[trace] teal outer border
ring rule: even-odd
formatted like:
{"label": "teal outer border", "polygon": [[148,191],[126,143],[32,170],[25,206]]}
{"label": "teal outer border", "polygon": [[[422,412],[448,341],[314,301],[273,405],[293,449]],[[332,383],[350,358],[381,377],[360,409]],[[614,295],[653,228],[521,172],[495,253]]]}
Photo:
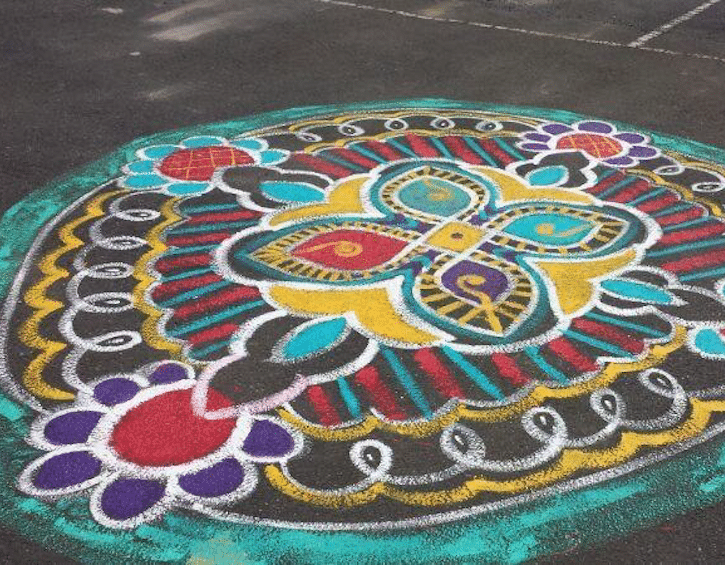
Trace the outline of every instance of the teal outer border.
{"label": "teal outer border", "polygon": [[[353,561],[369,563],[518,563],[543,555],[566,552],[661,522],[680,513],[713,504],[725,497],[725,438],[716,437],[674,457],[594,486],[537,498],[521,504],[454,523],[413,530],[370,532],[329,532],[290,530],[264,526],[225,523],[202,517],[169,513],[161,522],[142,526],[133,531],[114,531],[99,526],[91,519],[86,498],[80,497],[49,504],[22,495],[12,486],[21,469],[39,453],[24,442],[33,411],[0,393],[0,522],[34,541],[85,563],[181,563],[254,564],[283,562],[333,564]],[[0,222],[4,242],[0,245],[0,296],[4,296],[38,231],[52,217],[88,191],[118,174],[120,167],[133,159],[136,150],[149,144],[177,142],[187,136],[209,134],[227,136],[290,121],[341,112],[423,108],[491,111],[569,123],[592,118],[565,111],[434,99],[422,99],[308,107],[273,112],[221,123],[188,128],[137,139],[101,160],[73,172],[35,192],[8,210]],[[725,164],[725,150],[609,120],[620,128],[649,134],[655,146]]]}

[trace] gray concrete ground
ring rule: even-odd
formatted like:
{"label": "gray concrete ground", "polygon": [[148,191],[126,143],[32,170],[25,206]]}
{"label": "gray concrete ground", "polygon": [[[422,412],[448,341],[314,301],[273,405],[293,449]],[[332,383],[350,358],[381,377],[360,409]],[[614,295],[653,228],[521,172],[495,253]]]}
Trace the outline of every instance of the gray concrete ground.
{"label": "gray concrete ground", "polygon": [[[0,11],[0,211],[57,176],[96,159],[131,139],[155,132],[293,106],[402,98],[435,97],[556,108],[617,120],[725,147],[725,2],[690,0],[365,0],[129,0],[3,0]],[[687,563],[721,562],[725,557],[721,532],[724,504],[593,550],[579,552],[555,558],[557,563]],[[7,533],[0,535],[0,563],[71,563]]]}

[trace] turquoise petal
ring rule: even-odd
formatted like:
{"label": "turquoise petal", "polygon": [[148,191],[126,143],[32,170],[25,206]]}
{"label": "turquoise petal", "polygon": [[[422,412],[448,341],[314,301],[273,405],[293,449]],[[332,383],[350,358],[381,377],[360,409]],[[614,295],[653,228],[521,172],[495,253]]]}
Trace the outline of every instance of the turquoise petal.
{"label": "turquoise petal", "polygon": [[436,177],[430,177],[426,176],[406,183],[398,192],[398,197],[404,205],[415,210],[441,217],[448,217],[453,216],[465,209],[471,202],[471,197],[455,183]]}
{"label": "turquoise petal", "polygon": [[613,279],[600,282],[601,287],[607,292],[625,299],[662,304],[670,304],[674,302],[674,296],[668,292],[652,285],[624,279]]}
{"label": "turquoise petal", "polygon": [[140,154],[147,158],[152,159],[161,159],[165,157],[178,150],[178,146],[172,145],[158,145],[154,146],[150,146],[145,148],[140,151]]}
{"label": "turquoise petal", "polygon": [[224,140],[221,138],[213,136],[195,136],[183,140],[181,144],[187,148],[193,148],[224,145]]}
{"label": "turquoise petal", "polygon": [[282,348],[282,355],[287,359],[292,360],[307,356],[321,353],[332,346],[343,334],[345,330],[347,322],[344,318],[340,317],[320,322],[306,326],[298,333],[292,336]]}
{"label": "turquoise petal", "polygon": [[725,344],[723,341],[723,337],[715,330],[709,328],[698,330],[694,340],[695,347],[705,354],[716,355],[725,355]]}
{"label": "turquoise petal", "polygon": [[280,162],[287,158],[288,154],[286,151],[278,150],[266,150],[261,153],[261,164],[272,164]]}
{"label": "turquoise petal", "polygon": [[535,213],[521,216],[503,229],[506,233],[545,245],[553,246],[572,245],[584,239],[591,231],[594,225],[590,222],[573,216],[553,212],[551,213]]}
{"label": "turquoise petal", "polygon": [[151,160],[142,160],[140,161],[136,161],[128,164],[127,167],[130,172],[137,173],[151,173],[154,171],[154,167],[155,163]]}
{"label": "turquoise petal", "polygon": [[166,184],[167,180],[156,174],[141,174],[137,175],[129,175],[124,181],[125,186],[132,188],[151,188],[160,186]]}
{"label": "turquoise petal", "polygon": [[318,202],[324,200],[324,193],[320,190],[312,185],[305,183],[301,183],[277,181],[265,181],[260,184],[261,190],[265,196],[274,200],[294,202]]}
{"label": "turquoise petal", "polygon": [[567,168],[560,165],[537,168],[526,175],[526,179],[529,184],[536,186],[548,186],[555,185],[564,179],[568,173]]}
{"label": "turquoise petal", "polygon": [[182,183],[172,183],[168,185],[167,189],[169,193],[176,195],[184,195],[204,192],[208,188],[209,184],[205,182],[184,182]]}
{"label": "turquoise petal", "polygon": [[259,140],[249,138],[245,139],[242,139],[231,142],[231,145],[240,149],[244,150],[248,150],[257,151],[262,150],[265,146],[265,144]]}

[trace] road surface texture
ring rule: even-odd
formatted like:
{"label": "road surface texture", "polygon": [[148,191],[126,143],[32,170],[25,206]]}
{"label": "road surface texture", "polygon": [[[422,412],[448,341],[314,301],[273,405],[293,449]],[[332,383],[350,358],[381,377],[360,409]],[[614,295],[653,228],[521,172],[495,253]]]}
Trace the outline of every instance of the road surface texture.
{"label": "road surface texture", "polygon": [[[725,127],[725,1],[678,0],[597,2],[593,0],[201,0],[131,0],[115,3],[86,0],[7,0],[0,5],[0,187],[0,215],[39,188],[109,154],[135,139],[182,128],[193,134],[196,126],[298,107],[318,105],[349,110],[364,102],[427,99],[461,100],[495,107],[538,107],[529,117],[554,120],[556,109],[626,125],[633,131],[660,132],[664,139],[679,138],[723,148]],[[725,504],[719,494],[693,511],[686,503],[679,506],[683,515],[671,512],[626,528],[627,517],[611,512],[607,535],[591,541],[584,522],[561,530],[566,542],[546,545],[556,550],[531,552],[539,563],[716,563],[725,559],[723,536]],[[0,563],[74,563],[91,559],[40,531],[17,533],[11,522],[0,530]],[[220,554],[192,556],[187,563],[242,563],[249,557]],[[269,563],[321,562],[317,558],[277,552]],[[241,152],[276,163],[273,149],[246,145]],[[632,137],[619,139],[639,148],[630,155],[649,160],[647,143]],[[116,563],[139,563],[138,557],[116,553]],[[566,223],[550,229],[575,234],[577,225]],[[651,387],[677,388],[671,382],[660,381]],[[607,157],[601,149],[589,151],[589,157]],[[495,318],[488,318],[492,331],[501,327]],[[474,227],[450,235],[459,240]],[[182,156],[196,156],[189,144]],[[88,535],[88,547],[102,538]],[[611,133],[593,126],[582,131]],[[720,183],[714,176],[697,182]],[[470,562],[451,554],[451,562]],[[176,165],[165,162],[170,176]],[[398,108],[393,101],[379,108]],[[683,331],[701,331],[685,324]],[[711,488],[722,492],[722,481]],[[24,463],[4,466],[23,469]]]}

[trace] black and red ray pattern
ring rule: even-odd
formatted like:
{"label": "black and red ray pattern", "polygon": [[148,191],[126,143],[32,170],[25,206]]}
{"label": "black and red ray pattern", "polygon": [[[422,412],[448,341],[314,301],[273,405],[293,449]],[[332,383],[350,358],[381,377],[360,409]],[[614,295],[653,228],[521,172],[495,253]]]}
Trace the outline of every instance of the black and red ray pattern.
{"label": "black and red ray pattern", "polygon": [[383,163],[412,158],[428,159],[443,158],[453,159],[474,165],[494,165],[503,168],[519,158],[511,152],[511,147],[494,138],[482,139],[471,136],[459,136],[453,135],[436,137],[436,143],[428,137],[413,133],[409,133],[379,141],[375,140],[350,143],[343,148],[338,147],[320,150],[313,154],[293,153],[285,165],[306,171],[312,171],[324,174],[335,180],[359,173],[367,172]]}
{"label": "black and red ray pattern", "polygon": [[165,324],[164,331],[167,335],[186,341],[190,346],[189,354],[192,358],[205,361],[216,359],[225,355],[232,335],[248,320],[270,309],[261,299],[257,288],[234,283],[223,278],[212,268],[212,254],[217,245],[240,229],[255,224],[261,216],[259,212],[242,208],[231,198],[226,196],[221,198],[199,198],[186,201],[179,206],[185,220],[166,232],[167,251],[153,266],[161,277],[160,282],[151,290],[151,298],[158,307],[172,310],[172,314]]}
{"label": "black and red ray pattern", "polygon": [[[708,277],[707,269],[717,267],[725,261],[725,222],[720,218],[714,216],[701,204],[684,200],[678,192],[670,188],[652,184],[648,180],[618,172],[603,178],[588,191],[601,199],[630,205],[653,218],[663,230],[663,234],[653,247],[649,248],[645,262],[650,265],[660,267],[675,274],[687,281],[705,281]],[[705,245],[698,245],[705,240]]]}
{"label": "black and red ray pattern", "polygon": [[[437,411],[453,399],[483,402],[504,401],[523,387],[545,382],[552,386],[563,386],[588,374],[600,371],[606,365],[600,358],[613,356],[608,348],[603,349],[565,336],[561,336],[535,348],[537,355],[558,372],[560,379],[554,379],[547,368],[538,364],[524,351],[509,353],[500,352],[489,355],[461,355],[463,362],[450,358],[438,347],[413,350],[395,350],[395,355],[423,393],[432,411]],[[343,378],[344,384],[334,381],[312,386],[290,404],[296,413],[312,423],[323,426],[341,426],[355,421],[372,409],[390,421],[418,420],[426,416],[412,399],[409,390],[401,384],[389,362],[379,354],[370,364]],[[571,327],[580,334],[619,348],[625,358],[636,358],[645,352],[648,339],[666,339],[671,332],[670,324],[655,314],[638,317],[638,328],[623,328],[619,325],[602,320],[603,312],[596,311],[573,320]],[[470,375],[472,367],[500,392],[500,396],[494,396]],[[340,389],[347,388],[347,400]]]}

